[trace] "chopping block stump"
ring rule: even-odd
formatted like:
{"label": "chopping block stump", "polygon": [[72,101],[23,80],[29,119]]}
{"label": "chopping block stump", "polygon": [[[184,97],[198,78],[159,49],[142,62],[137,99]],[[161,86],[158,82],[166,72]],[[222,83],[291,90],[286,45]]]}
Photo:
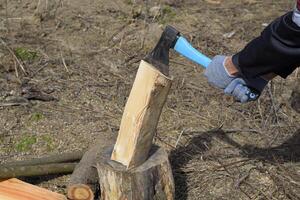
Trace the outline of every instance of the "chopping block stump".
{"label": "chopping block stump", "polygon": [[107,150],[104,154],[97,166],[99,177],[99,181],[101,189],[101,200],[174,200],[175,194],[175,189],[174,180],[172,174],[171,166],[169,161],[167,152],[162,147],[152,146],[148,159],[144,163],[139,166],[129,169],[125,166],[111,159],[112,148]]}

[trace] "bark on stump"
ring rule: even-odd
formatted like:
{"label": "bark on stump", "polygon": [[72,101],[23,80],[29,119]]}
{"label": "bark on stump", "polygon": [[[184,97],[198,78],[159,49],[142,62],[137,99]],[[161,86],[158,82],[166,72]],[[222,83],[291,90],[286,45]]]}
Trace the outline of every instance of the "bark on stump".
{"label": "bark on stump", "polygon": [[95,143],[87,150],[71,175],[69,183],[67,187],[67,195],[68,199],[73,200],[92,200],[98,197],[99,193],[100,186],[99,186],[97,169],[96,168],[97,162],[102,155],[105,149],[113,145],[116,140],[114,136],[109,136],[103,133],[99,137]]}
{"label": "bark on stump", "polygon": [[107,147],[112,146],[115,141],[115,137],[110,137],[104,138],[100,137],[96,142],[83,156],[81,160],[71,175],[69,183],[67,187],[67,195],[68,199],[73,200],[93,200],[98,195],[99,191],[98,175],[96,167],[97,162],[103,154]]}
{"label": "bark on stump", "polygon": [[72,200],[93,200],[94,198],[94,194],[99,186],[98,185],[97,175],[97,171],[95,167],[97,157],[100,152],[101,154],[101,148],[97,146],[94,146],[86,152],[79,163],[76,167],[71,176],[70,179],[67,189],[67,197]]}
{"label": "bark on stump", "polygon": [[97,165],[101,190],[101,200],[173,200],[175,196],[175,187],[168,155],[164,149],[160,147],[155,146],[151,149],[149,158],[141,165],[132,169],[128,169],[123,165],[110,159],[112,149],[108,150],[104,155],[101,161]]}

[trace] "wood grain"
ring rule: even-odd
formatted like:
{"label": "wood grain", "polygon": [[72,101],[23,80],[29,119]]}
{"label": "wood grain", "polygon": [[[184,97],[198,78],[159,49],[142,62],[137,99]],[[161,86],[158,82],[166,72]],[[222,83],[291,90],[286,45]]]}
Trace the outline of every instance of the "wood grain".
{"label": "wood grain", "polygon": [[122,118],[118,136],[112,155],[111,159],[123,164],[129,169],[141,165],[149,156],[149,152],[151,148],[154,135],[155,134],[160,115],[170,89],[172,80],[171,78],[167,77],[154,67],[148,63],[142,60],[139,67],[134,83],[127,102],[125,108]]}
{"label": "wood grain", "polygon": [[14,178],[8,180],[0,182],[0,199],[3,200],[67,200],[65,196],[62,195],[37,186],[32,185],[19,180]]}

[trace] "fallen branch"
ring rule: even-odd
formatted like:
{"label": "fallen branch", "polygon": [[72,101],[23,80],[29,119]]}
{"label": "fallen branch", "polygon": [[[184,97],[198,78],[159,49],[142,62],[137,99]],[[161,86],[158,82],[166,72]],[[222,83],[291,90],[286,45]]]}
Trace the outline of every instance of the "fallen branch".
{"label": "fallen branch", "polygon": [[0,40],[3,45],[4,45],[14,58],[19,65],[22,70],[24,73],[24,74],[28,74],[27,73],[22,63],[17,57],[11,48],[6,44],[4,40],[0,37]]}
{"label": "fallen branch", "polygon": [[99,186],[97,176],[98,178],[97,170],[95,167],[98,154],[102,152],[102,149],[97,146],[94,146],[94,147],[88,150],[84,155],[80,162],[76,167],[76,168],[72,174],[67,188],[67,195],[69,199],[75,199],[73,200],[79,199],[80,195],[81,196],[85,198],[83,199],[90,200],[94,199],[94,194]]}
{"label": "fallen branch", "polygon": [[77,161],[81,159],[84,153],[84,151],[77,151],[79,152],[65,153],[56,155],[46,156],[48,157],[37,158],[29,160],[17,161],[6,163],[0,165],[0,170],[3,168],[8,167],[27,166],[41,165],[57,163],[67,163]]}
{"label": "fallen branch", "polygon": [[99,191],[100,187],[98,181],[98,175],[96,167],[96,163],[100,158],[102,156],[106,146],[109,145],[113,145],[115,138],[106,138],[97,141],[83,156],[79,163],[76,167],[70,178],[70,180],[67,189],[67,197],[72,200],[77,200],[82,199],[89,200],[93,200]]}
{"label": "fallen branch", "polygon": [[0,179],[4,179],[20,177],[30,177],[46,175],[61,174],[67,174],[73,172],[74,169],[77,163],[60,163],[58,164],[37,165],[31,166],[21,166],[11,167],[13,166],[7,167],[1,167],[0,170]]}

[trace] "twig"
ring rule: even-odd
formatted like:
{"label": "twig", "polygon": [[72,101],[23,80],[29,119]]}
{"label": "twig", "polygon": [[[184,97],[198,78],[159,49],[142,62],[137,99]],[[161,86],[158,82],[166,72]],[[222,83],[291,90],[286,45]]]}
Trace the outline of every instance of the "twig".
{"label": "twig", "polygon": [[17,66],[16,61],[14,59],[14,64],[15,72],[17,79],[19,76]]}
{"label": "twig", "polygon": [[63,65],[67,72],[68,74],[69,72],[69,70],[66,64],[65,59],[63,56],[62,51],[60,51],[62,62]]}
{"label": "twig", "polygon": [[[279,123],[279,121],[276,107],[277,107],[275,103],[274,97],[272,91],[271,92],[271,87],[269,84],[268,90],[272,104],[273,111],[276,118],[276,123]],[[272,82],[271,83],[272,85]]]}
{"label": "twig", "polygon": [[0,36],[0,39],[1,43],[5,46],[14,58],[18,63],[20,67],[24,73],[25,74],[27,74],[24,67],[22,63],[17,57],[10,47],[6,44],[2,38]]}
{"label": "twig", "polygon": [[10,32],[10,29],[8,19],[8,0],[6,0],[6,11],[5,9],[6,15],[6,23],[8,32]]}
{"label": "twig", "polygon": [[257,133],[262,133],[258,130],[254,129],[223,129],[224,133],[240,132],[244,132]]}
{"label": "twig", "polygon": [[113,40],[113,38],[121,32],[122,32],[125,27],[131,23],[129,22],[128,22],[124,24],[115,31],[107,41],[107,45],[108,44]]}
{"label": "twig", "polygon": [[183,129],[180,134],[176,142],[175,147],[176,148],[185,130]]}
{"label": "twig", "polygon": [[166,142],[158,136],[155,136],[155,139],[157,139],[164,144],[168,146],[172,149],[174,149],[176,148],[172,145]]}

